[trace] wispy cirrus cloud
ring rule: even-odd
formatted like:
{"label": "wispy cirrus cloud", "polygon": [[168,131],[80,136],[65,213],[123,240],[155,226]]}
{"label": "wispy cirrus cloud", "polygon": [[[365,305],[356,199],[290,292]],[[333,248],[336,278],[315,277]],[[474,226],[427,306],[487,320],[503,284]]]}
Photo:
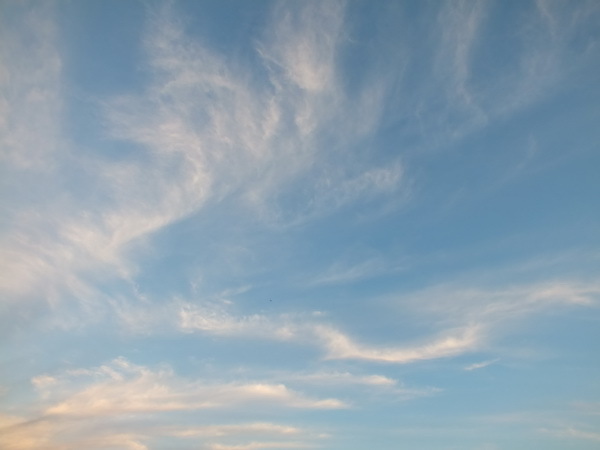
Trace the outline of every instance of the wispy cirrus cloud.
{"label": "wispy cirrus cloud", "polygon": [[485,115],[481,110],[470,88],[472,60],[474,48],[478,41],[477,37],[485,19],[486,3],[482,1],[469,2],[465,1],[446,3],[440,9],[438,20],[441,25],[441,34],[440,45],[436,59],[437,70],[441,72],[440,76],[445,77],[450,73],[450,82],[446,81],[445,86],[447,90],[446,94],[455,105],[459,102],[473,114],[476,121],[486,121]]}
{"label": "wispy cirrus cloud", "polygon": [[473,350],[481,346],[479,331],[477,327],[467,327],[457,332],[451,332],[441,337],[434,338],[423,344],[390,347],[365,345],[356,342],[348,336],[336,330],[325,328],[319,328],[317,332],[327,352],[326,359],[348,359],[369,360],[402,364],[454,356]]}
{"label": "wispy cirrus cloud", "polygon": [[322,268],[313,275],[305,276],[302,279],[302,286],[315,287],[326,285],[343,285],[360,282],[367,279],[372,279],[394,273],[398,273],[407,268],[408,262],[407,258],[394,258],[366,250],[360,250],[356,251],[350,251],[346,254]]}
{"label": "wispy cirrus cloud", "polygon": [[567,428],[552,429],[548,429],[544,428],[539,431],[560,438],[564,438],[569,439],[574,438],[580,440],[586,440],[600,442],[600,433],[592,430],[585,430],[577,428],[571,427],[565,427]]}
{"label": "wispy cirrus cloud", "polygon": [[565,281],[527,284],[504,289],[468,288],[462,286],[444,285],[433,287],[417,293],[401,296],[395,302],[410,311],[416,317],[426,316],[429,323],[436,324],[438,331],[429,336],[399,344],[385,345],[367,345],[357,340],[320,316],[276,315],[255,314],[246,316],[236,314],[230,306],[204,307],[200,305],[185,304],[180,311],[179,327],[182,331],[197,332],[233,337],[252,337],[260,339],[289,341],[315,346],[323,350],[325,359],[345,359],[368,360],[403,364],[434,359],[451,357],[486,348],[489,344],[504,334],[504,330],[530,318],[553,311],[557,308],[592,307],[596,304],[600,289],[595,283]]}
{"label": "wispy cirrus cloud", "polygon": [[[412,63],[408,68],[409,75],[413,66],[422,71],[422,54],[431,55],[430,62],[434,76],[425,83],[414,86],[405,85],[407,105],[411,105],[410,111],[398,112],[415,123],[415,129],[420,129],[426,148],[442,148],[491,124],[504,119],[554,93],[573,71],[589,62],[598,52],[593,36],[579,41],[578,30],[596,21],[600,12],[596,3],[587,1],[566,5],[559,2],[540,0],[503,12],[510,15],[512,26],[502,30],[496,28],[495,20],[498,6],[491,2],[479,1],[442,3],[437,10],[437,21],[439,25],[434,32],[423,37],[423,45],[419,47],[419,52],[410,56]],[[413,88],[419,93],[413,100]],[[573,52],[575,46],[579,51]]]}
{"label": "wispy cirrus cloud", "polygon": [[[216,336],[226,339],[252,339],[293,343],[320,349],[325,360],[348,359],[404,364],[443,358],[448,358],[483,349],[504,336],[506,329],[512,329],[517,323],[526,324],[528,319],[551,312],[557,309],[589,307],[596,305],[600,289],[593,283],[565,281],[526,284],[496,289],[450,285],[440,285],[415,293],[402,295],[393,302],[417,318],[426,318],[436,331],[409,338],[402,342],[367,344],[340,328],[328,314],[293,313],[271,314],[259,313],[243,314],[233,302],[177,300],[171,303],[130,306],[121,311],[125,325],[132,331],[142,331],[149,326],[154,329]],[[470,366],[466,370],[481,368],[498,361],[492,360]]]}
{"label": "wispy cirrus cloud", "polygon": [[[21,406],[21,415],[0,416],[0,444],[9,448],[59,448],[81,446],[88,448],[104,448],[108,446],[136,449],[150,448],[155,439],[171,438],[185,442],[196,442],[205,446],[237,444],[259,439],[269,442],[280,442],[292,445],[311,446],[310,442],[324,437],[324,433],[288,425],[258,421],[212,424],[200,426],[182,425],[181,417],[201,413],[206,410],[242,410],[249,406],[254,411],[273,411],[289,409],[335,410],[348,407],[347,403],[334,398],[314,398],[291,389],[280,383],[260,382],[224,382],[220,380],[202,380],[178,377],[168,365],[154,368],[134,364],[125,358],[118,358],[104,365],[91,368],[69,369],[56,374],[42,374],[32,378],[31,383],[39,397],[35,407]],[[123,426],[127,427],[128,432],[123,432]]]}
{"label": "wispy cirrus cloud", "polygon": [[480,334],[476,326],[468,326],[425,339],[423,343],[384,347],[361,344],[351,337],[330,324],[308,317],[294,315],[272,316],[261,315],[241,316],[232,315],[222,310],[209,310],[193,305],[183,306],[180,315],[181,319],[180,324],[182,331],[193,332],[200,332],[232,337],[250,337],[262,339],[273,339],[296,342],[315,346],[323,350],[325,359],[345,359],[368,360],[396,363],[410,363],[418,361],[454,356],[478,348],[482,345]]}
{"label": "wispy cirrus cloud", "polygon": [[212,425],[181,429],[175,428],[171,431],[172,435],[182,437],[205,436],[216,436],[214,437],[244,434],[262,434],[285,435],[299,435],[306,431],[301,428],[271,423],[261,422],[245,423],[230,425]]}
{"label": "wispy cirrus cloud", "polygon": [[288,448],[312,448],[315,446],[300,442],[251,442],[244,444],[235,444],[231,445],[225,444],[214,444],[209,448],[212,450],[254,450],[258,449],[281,448],[283,449]]}
{"label": "wispy cirrus cloud", "polygon": [[358,375],[348,372],[316,372],[314,373],[299,374],[297,373],[291,374],[285,377],[285,378],[309,384],[357,385],[376,386],[388,387],[397,385],[397,380],[381,375]]}
{"label": "wispy cirrus cloud", "polygon": [[499,361],[498,357],[497,359],[488,360],[470,364],[464,367],[465,372],[466,371],[470,371],[482,369],[489,366],[494,364]]}
{"label": "wispy cirrus cloud", "polygon": [[[69,118],[62,112],[65,86],[61,73],[61,48],[49,6],[24,12],[25,23],[35,29],[33,41],[23,39],[24,31],[5,26],[2,51],[5,56],[3,110],[2,136],[6,157],[22,170],[20,186],[28,199],[35,190],[43,191],[32,204],[14,204],[10,214],[12,222],[4,246],[2,291],[17,305],[20,298],[54,308],[72,298],[71,312],[90,320],[98,314],[87,314],[85,310],[106,311],[107,303],[118,304],[121,300],[108,298],[99,286],[117,280],[130,280],[139,271],[134,251],[154,233],[215,203],[226,202],[242,216],[260,217],[273,226],[306,222],[361,200],[387,199],[392,202],[405,182],[404,167],[400,162],[388,165],[333,164],[334,155],[376,130],[377,122],[364,129],[364,121],[347,106],[357,100],[342,91],[337,74],[337,53],[344,40],[343,3],[297,5],[294,11],[276,7],[269,32],[256,37],[255,61],[269,77],[261,82],[248,71],[240,70],[241,61],[233,61],[186,32],[184,23],[171,6],[163,5],[160,13],[151,11],[144,40],[149,83],[137,94],[98,100],[104,109],[108,136],[134,148],[127,157],[113,161],[94,154],[95,148],[83,153],[60,133]],[[71,182],[79,188],[65,192],[63,168],[82,176]],[[36,124],[36,143],[18,136],[30,124]],[[36,70],[29,70],[26,62],[35,60]],[[60,320],[65,327],[78,321]],[[33,153],[43,150],[45,159]]]}
{"label": "wispy cirrus cloud", "polygon": [[[44,298],[52,303],[69,296],[100,304],[105,302],[95,285],[110,279],[131,277],[138,270],[131,250],[146,237],[216,202],[247,206],[242,215],[259,216],[272,225],[300,224],[364,200],[398,202],[407,191],[405,166],[400,159],[384,166],[366,160],[357,145],[380,127],[379,117],[392,85],[384,73],[379,83],[370,83],[351,93],[345,90],[339,73],[340,53],[348,41],[343,3],[327,3],[275,8],[270,31],[256,38],[255,62],[268,76],[266,81],[238,67],[243,61],[231,61],[185,31],[185,23],[170,6],[151,16],[144,39],[150,82],[138,93],[103,101],[110,137],[137,146],[130,161],[121,161],[117,164],[77,154],[60,133],[66,119],[62,111],[61,61],[54,23],[41,9],[27,15],[37,30],[34,45],[19,38],[21,32],[6,26],[2,49],[8,61],[3,73],[11,85],[2,107],[12,112],[2,115],[22,124],[4,122],[2,131],[6,149],[27,144],[27,148],[10,152],[13,163],[32,174],[38,169],[13,159],[37,149],[51,156],[52,164],[42,166],[50,185],[44,192],[57,192],[57,200],[12,208],[13,232],[6,235],[6,274],[2,288],[12,298]],[[485,9],[480,3],[472,4],[447,5],[452,14],[443,14],[440,44],[453,47],[438,54],[453,58],[451,64],[438,61],[440,70],[450,67],[454,74],[451,92],[462,92],[485,111],[486,98],[496,98],[496,88],[471,88],[470,66],[477,57],[474,47],[475,38],[485,31]],[[91,210],[77,193],[64,194],[59,185],[61,164],[83,169],[87,177],[79,192],[99,195],[103,200]],[[39,122],[44,134],[44,145],[31,143],[14,135],[27,124]],[[550,24],[560,17],[553,5],[540,2],[540,17]],[[33,55],[43,71],[22,69],[21,54]],[[573,12],[571,23],[559,28],[566,34],[586,15]],[[347,163],[342,166],[330,163],[343,155]],[[380,86],[381,94],[371,93],[373,84]],[[534,80],[536,75],[526,75],[523,80]],[[438,126],[429,122],[424,129]],[[553,71],[540,69],[546,75]]]}
{"label": "wispy cirrus cloud", "polygon": [[3,161],[3,167],[18,171],[30,170],[39,174],[54,166],[54,154],[62,151],[61,147],[65,144],[61,120],[64,106],[61,83],[62,61],[60,53],[55,45],[58,31],[53,19],[54,14],[51,5],[36,4],[34,8],[29,8],[28,2],[5,2],[2,6],[2,30],[0,34],[0,58],[2,68],[0,72],[0,157]]}
{"label": "wispy cirrus cloud", "polygon": [[526,283],[509,287],[491,288],[457,286],[452,284],[436,286],[422,291],[408,298],[408,303],[413,304],[424,313],[439,317],[444,323],[462,323],[466,322],[477,323],[490,329],[500,329],[503,324],[510,323],[536,314],[540,314],[566,307],[592,307],[597,304],[597,300],[600,293],[600,287],[595,282],[568,280]]}
{"label": "wispy cirrus cloud", "polygon": [[169,368],[155,370],[142,366],[135,365],[123,358],[119,358],[106,365],[93,369],[70,370],[58,377],[46,375],[33,378],[32,382],[39,392],[51,404],[44,410],[45,415],[64,416],[84,414],[88,416],[108,416],[116,414],[141,414],[155,412],[180,411],[214,408],[226,408],[249,403],[298,408],[332,409],[347,407],[343,402],[335,399],[312,399],[292,391],[282,384],[248,383],[215,384],[177,378]]}
{"label": "wispy cirrus cloud", "polygon": [[145,450],[151,448],[157,443],[166,439],[179,445],[200,445],[204,448],[217,448],[229,446],[239,447],[253,445],[260,439],[261,445],[276,448],[309,448],[326,438],[326,434],[303,428],[267,422],[258,422],[197,426],[162,425],[156,421],[134,423],[128,422],[129,432],[120,432],[119,417],[105,422],[90,424],[74,418],[61,420],[46,417],[30,421],[22,417],[10,416],[0,416],[0,429],[3,433],[0,437],[0,443],[7,448],[22,449],[40,448],[55,449],[82,447],[93,449],[112,447],[135,450]]}
{"label": "wispy cirrus cloud", "polygon": [[[396,191],[403,180],[401,164],[391,168],[373,167],[356,173],[328,165],[327,161],[358,137],[349,115],[347,94],[343,92],[336,76],[336,54],[342,42],[343,6],[335,2],[324,4],[295,5],[293,12],[283,8],[275,8],[272,30],[258,39],[256,60],[269,75],[267,83],[258,81],[250,74],[243,74],[234,64],[187,35],[172,10],[168,9],[154,19],[146,43],[148,57],[156,76],[144,95],[123,97],[109,106],[108,115],[113,125],[113,137],[142,144],[160,158],[172,162],[176,169],[169,177],[176,176],[179,195],[191,200],[203,193],[212,199],[237,198],[274,220],[295,221],[329,212],[364,196],[380,195]],[[187,184],[193,180],[203,182],[202,186]],[[323,146],[326,141],[336,145]],[[297,183],[304,185],[298,192]]]}

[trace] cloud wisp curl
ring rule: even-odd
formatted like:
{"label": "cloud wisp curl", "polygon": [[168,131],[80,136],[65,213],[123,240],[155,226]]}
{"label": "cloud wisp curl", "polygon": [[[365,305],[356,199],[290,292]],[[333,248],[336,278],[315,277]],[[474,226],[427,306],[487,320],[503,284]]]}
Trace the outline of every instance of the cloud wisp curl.
{"label": "cloud wisp curl", "polygon": [[[574,307],[592,307],[596,305],[600,289],[595,283],[565,281],[527,284],[503,290],[494,290],[475,288],[469,289],[452,286],[439,286],[400,298],[397,303],[409,308],[415,316],[426,316],[429,322],[436,324],[439,331],[428,337],[402,345],[370,345],[362,343],[318,316],[280,315],[237,315],[222,306],[205,306],[186,303],[180,306],[178,327],[181,331],[212,334],[227,337],[246,337],[312,345],[322,350],[324,359],[350,359],[404,364],[443,358],[448,358],[487,348],[489,344],[503,335],[505,329],[530,317],[544,314],[557,308]],[[472,365],[473,369],[483,367],[497,361],[492,360],[480,365]]]}

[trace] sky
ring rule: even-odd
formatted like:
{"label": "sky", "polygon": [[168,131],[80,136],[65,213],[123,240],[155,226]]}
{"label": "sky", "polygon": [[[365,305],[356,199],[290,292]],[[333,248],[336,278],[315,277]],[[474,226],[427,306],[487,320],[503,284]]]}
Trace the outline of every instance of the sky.
{"label": "sky", "polygon": [[591,450],[600,447],[600,5],[598,1],[270,1],[0,0],[0,449],[191,449],[214,450],[300,449]]}

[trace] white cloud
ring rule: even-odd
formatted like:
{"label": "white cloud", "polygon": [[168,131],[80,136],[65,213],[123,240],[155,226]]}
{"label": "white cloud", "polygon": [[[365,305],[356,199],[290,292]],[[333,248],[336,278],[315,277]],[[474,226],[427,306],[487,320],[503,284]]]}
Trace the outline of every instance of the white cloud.
{"label": "white cloud", "polygon": [[397,260],[369,251],[360,250],[358,251],[351,251],[331,264],[322,269],[316,275],[309,275],[309,278],[303,277],[301,282],[303,286],[309,286],[334,285],[358,282],[367,279],[398,272],[405,269],[406,260]]}
{"label": "white cloud", "polygon": [[[247,316],[239,316],[222,307],[205,307],[200,305],[184,304],[180,310],[180,328],[184,331],[193,331],[225,336],[283,340],[316,346],[324,350],[326,359],[346,359],[369,360],[396,363],[407,363],[455,356],[484,348],[493,336],[501,335],[506,327],[512,327],[514,323],[535,314],[539,314],[566,306],[590,306],[595,304],[600,288],[594,284],[570,282],[547,282],[496,290],[474,289],[452,286],[439,286],[402,298],[399,302],[403,308],[408,307],[416,314],[425,314],[438,329],[444,330],[420,342],[401,345],[369,345],[361,343],[320,318],[289,315],[270,316],[258,314]],[[484,367],[497,360],[471,365],[472,369]]]}
{"label": "white cloud", "polygon": [[595,305],[600,291],[600,286],[592,282],[561,280],[543,282],[522,284],[506,288],[482,288],[478,287],[468,288],[452,284],[436,286],[424,290],[408,298],[406,304],[412,305],[423,313],[433,317],[438,316],[442,321],[451,323],[464,322],[478,323],[487,328],[495,327],[521,319],[531,315],[551,311],[570,306],[578,307]]}
{"label": "white cloud", "polygon": [[403,86],[406,109],[398,113],[413,122],[413,129],[421,132],[422,143],[425,147],[442,148],[518,111],[554,94],[573,71],[597,57],[597,44],[592,36],[582,38],[579,30],[588,28],[593,21],[597,21],[600,11],[596,2],[585,1],[567,5],[560,2],[539,0],[534,5],[526,4],[505,13],[511,15],[505,27],[499,28],[494,20],[494,4],[483,1],[460,1],[439,3],[437,10],[437,28],[424,34],[423,42],[411,56],[411,62],[407,70],[411,76],[412,65],[423,72],[423,65],[431,62],[431,76],[413,86]]}
{"label": "white cloud", "polygon": [[[465,344],[463,351],[491,348],[503,338],[514,332],[516,326],[526,330],[532,319],[564,312],[567,308],[597,307],[600,294],[600,286],[594,282],[564,280],[530,283],[505,287],[493,288],[477,286],[469,288],[459,284],[450,284],[435,286],[413,294],[398,298],[394,302],[404,311],[408,310],[415,314],[415,319],[425,318],[432,327],[439,329],[463,328],[467,330],[476,330],[471,339],[455,341]],[[518,356],[518,349],[509,349],[509,356]],[[455,349],[460,353],[460,345]]]}
{"label": "white cloud", "polygon": [[264,315],[238,316],[231,314],[222,309],[207,309],[201,306],[188,304],[183,306],[180,313],[180,329],[185,332],[201,332],[224,336],[282,340],[312,345],[324,350],[326,359],[345,359],[370,360],[397,363],[410,363],[423,360],[442,358],[453,356],[477,349],[482,345],[482,336],[477,326],[468,326],[454,331],[450,331],[425,343],[396,347],[383,347],[371,346],[358,343],[349,336],[331,325],[308,319],[300,315],[291,315],[269,316]]}
{"label": "white cloud", "polygon": [[[479,32],[484,19],[486,4],[482,1],[460,1],[446,4],[440,9],[438,20],[441,24],[440,46],[438,50],[439,54],[436,61],[438,65],[437,69],[441,71],[441,77],[446,77],[448,73],[447,67],[450,67],[451,80],[446,86],[448,96],[460,102],[478,116],[482,114],[469,86],[472,69],[471,54],[479,36]],[[478,120],[485,120],[485,117],[478,117]]]}
{"label": "white cloud", "polygon": [[36,4],[31,8],[26,4],[21,5],[16,3],[3,5],[4,12],[1,19],[0,46],[0,159],[17,171],[27,169],[42,173],[54,165],[52,156],[64,144],[60,120],[63,110],[61,91],[61,79],[62,63],[60,55],[55,45],[57,37],[57,29],[52,19],[54,14],[51,6],[46,4]]}
{"label": "white cloud", "polygon": [[[343,24],[343,6],[330,2],[282,6],[274,12],[272,28],[259,41],[257,63],[270,72],[269,82],[260,83],[236,67],[235,63],[212,51],[199,40],[191,40],[168,7],[158,15],[147,40],[148,55],[157,76],[142,97],[123,97],[108,109],[115,137],[143,144],[161,159],[180,161],[197,171],[178,173],[177,181],[189,198],[201,191],[213,198],[222,199],[232,195],[243,200],[266,218],[296,222],[301,218],[327,213],[357,199],[385,194],[397,190],[402,180],[402,168],[399,164],[391,168],[370,168],[357,176],[343,170],[333,171],[324,164],[315,173],[314,168],[359,137],[351,123],[347,101],[335,77],[336,53],[342,39],[340,30]],[[304,185],[305,191],[294,205],[289,204],[288,196],[299,181]],[[203,189],[185,186],[190,178],[206,180]],[[330,146],[332,133],[336,135],[336,145]],[[367,132],[375,131],[374,124]]]}
{"label": "white cloud", "polygon": [[267,449],[272,448],[276,449],[283,448],[281,449],[290,448],[311,448],[314,446],[305,443],[299,442],[252,442],[245,444],[235,444],[231,445],[225,444],[214,444],[210,446],[210,450],[248,450]]}
{"label": "white cloud", "polygon": [[142,414],[154,412],[180,411],[213,408],[229,408],[246,404],[265,405],[298,408],[331,409],[346,407],[344,403],[335,399],[311,399],[289,389],[284,384],[272,384],[259,382],[242,384],[237,383],[219,384],[178,378],[169,368],[155,370],[142,366],[135,365],[120,357],[107,365],[89,370],[69,371],[59,377],[42,376],[36,377],[32,381],[36,388],[49,404],[44,415],[57,416],[83,415],[88,416],[107,416],[123,414]]}
{"label": "white cloud", "polygon": [[377,347],[356,343],[351,338],[340,332],[331,328],[321,327],[317,329],[317,333],[327,351],[326,358],[331,359],[357,359],[396,363],[410,363],[418,361],[449,357],[458,355],[475,349],[481,346],[481,338],[479,329],[475,325],[423,344],[403,347]]}
{"label": "white cloud", "polygon": [[179,315],[180,319],[180,325],[182,330],[193,330],[225,335],[242,335],[259,333],[262,334],[271,334],[274,328],[273,323],[263,316],[258,314],[247,316],[237,317],[230,314],[222,308],[217,305],[212,305],[184,304],[180,309]]}
{"label": "white cloud", "polygon": [[397,380],[381,375],[358,375],[347,372],[318,372],[314,373],[298,374],[297,373],[289,375],[285,378],[295,381],[312,384],[337,385],[360,385],[386,387],[391,387],[397,385]]}
{"label": "white cloud", "polygon": [[297,427],[261,422],[254,423],[246,423],[230,425],[213,425],[188,428],[175,428],[168,432],[174,436],[183,437],[206,436],[217,437],[244,434],[261,434],[284,435],[299,435],[307,431]]}
{"label": "white cloud", "polygon": [[292,409],[330,410],[349,407],[343,402],[333,398],[313,398],[291,389],[282,383],[257,382],[224,382],[220,380],[202,380],[178,377],[168,366],[153,368],[134,364],[124,358],[118,358],[100,367],[73,369],[51,375],[43,374],[32,378],[31,382],[40,397],[38,402],[28,406],[23,404],[18,408],[25,413],[20,416],[0,415],[0,445],[4,448],[99,448],[114,447],[135,449],[152,448],[155,438],[169,437],[210,447],[215,439],[228,443],[250,442],[256,439],[272,442],[276,439],[285,446],[300,442],[297,438],[302,437],[303,445],[324,437],[323,433],[290,425],[259,421],[212,424],[204,418],[202,426],[181,425],[182,414],[199,414],[206,409],[222,409],[239,413],[251,411],[253,418],[259,410],[263,413]]}
{"label": "white cloud", "polygon": [[494,360],[489,360],[476,363],[473,363],[464,367],[465,372],[466,371],[471,371],[481,369],[490,366],[500,360],[498,359],[492,359]]}
{"label": "white cloud", "polygon": [[[226,201],[237,207],[240,202],[272,224],[300,224],[362,200],[385,199],[396,203],[406,189],[406,168],[399,161],[381,166],[362,159],[361,141],[376,132],[392,84],[386,74],[374,75],[354,92],[346,92],[339,78],[340,53],[349,40],[343,2],[307,3],[281,6],[273,12],[270,30],[257,38],[256,70],[268,72],[269,80],[260,82],[252,70],[239,70],[242,62],[229,60],[186,32],[176,13],[167,6],[153,15],[145,34],[150,81],[141,95],[131,94],[105,102],[111,136],[144,147],[129,162],[113,163],[85,157],[61,136],[64,124],[60,50],[51,6],[37,5],[24,15],[23,29],[4,25],[0,48],[2,87],[0,134],[5,157],[12,167],[29,173],[13,183],[39,200],[28,206],[11,206],[9,232],[5,234],[2,290],[9,299],[42,298],[53,303],[70,296],[89,303],[104,303],[101,293],[94,287],[98,279],[128,278],[136,271],[131,245],[213,202]],[[451,91],[467,95],[473,105],[494,103],[496,87],[473,94],[468,88],[474,42],[482,29],[486,9],[479,3],[444,6],[439,55],[448,55],[453,63],[438,65],[453,70]],[[503,98],[510,91],[520,103],[529,86],[542,86],[540,74],[549,79],[561,49],[549,41],[547,58],[538,41],[531,43],[531,52],[540,55],[540,64],[530,57],[517,84],[523,89],[501,89]],[[552,29],[564,29],[567,36],[592,6],[592,2],[574,9],[568,27],[556,27],[558,6],[538,1],[540,15]],[[63,166],[87,175],[80,192],[66,194],[61,189]],[[84,192],[95,192],[103,200],[92,208],[84,205]],[[414,108],[408,95],[406,115],[413,116]],[[34,124],[37,133],[23,132]],[[345,160],[343,168],[330,163]]]}
{"label": "white cloud", "polygon": [[[65,138],[62,134],[61,120],[63,109],[61,86],[62,61],[56,45],[57,31],[54,23],[52,6],[39,3],[32,8],[16,3],[4,5],[5,11],[0,17],[0,155],[4,182],[10,187],[11,196],[4,196],[3,215],[8,225],[2,235],[2,256],[0,260],[0,270],[4,275],[0,280],[0,286],[6,301],[10,301],[34,285],[36,289],[46,284],[42,276],[53,268],[46,260],[46,255],[35,251],[45,233],[41,227],[50,225],[41,216],[50,210],[44,203],[47,192],[56,190],[56,184],[51,175],[57,170],[56,154],[64,155]],[[63,207],[60,196],[54,207],[59,208]]]}
{"label": "white cloud", "polygon": [[567,427],[560,429],[541,429],[542,432],[555,436],[559,438],[573,438],[583,440],[588,440],[593,441],[600,442],[600,433],[593,431],[589,431],[576,428],[572,427]]}
{"label": "white cloud", "polygon": [[[403,308],[403,315],[408,311],[416,317],[424,316],[433,329],[430,335],[400,343],[371,345],[360,342],[331,323],[329,315],[317,314],[240,314],[235,303],[219,301],[193,303],[179,300],[167,304],[141,308],[133,307],[126,312],[126,318],[132,322],[127,325],[131,330],[142,329],[148,326],[155,330],[162,327],[187,333],[199,333],[226,338],[272,340],[313,346],[322,350],[325,360],[346,359],[367,360],[403,364],[455,356],[486,348],[490,343],[520,322],[532,316],[546,313],[569,306],[590,307],[597,303],[600,288],[592,283],[566,281],[528,284],[502,289],[467,288],[456,285],[440,285],[395,299],[394,303]],[[498,361],[494,359],[469,366],[465,370],[481,368]]]}
{"label": "white cloud", "polygon": [[[148,236],[212,202],[230,201],[238,211],[240,202],[271,223],[292,224],[327,214],[358,200],[390,196],[403,185],[403,166],[332,169],[327,162],[335,152],[378,127],[376,123],[358,133],[352,121],[364,125],[364,119],[349,118],[346,96],[340,89],[336,75],[336,51],[342,40],[343,4],[304,4],[292,13],[282,6],[273,13],[271,31],[261,36],[256,62],[270,73],[270,81],[259,83],[229,59],[188,35],[170,5],[152,16],[145,37],[151,80],[142,95],[126,95],[109,101],[103,100],[111,137],[142,145],[127,162],[92,157],[93,151],[83,153],[61,135],[66,118],[62,113],[61,51],[50,6],[35,8],[23,14],[34,38],[26,40],[23,30],[4,26],[1,46],[3,87],[12,95],[3,94],[1,136],[9,163],[30,175],[20,177],[18,184],[28,198],[35,192],[38,199],[30,205],[14,204],[11,226],[4,235],[1,290],[10,301],[24,306],[23,299],[51,305],[57,311],[67,297],[76,301],[70,307],[71,320],[64,316],[52,324],[67,327],[101,318],[108,312],[106,295],[96,286],[116,278],[131,279],[136,272],[134,249]],[[67,194],[62,190],[64,169],[82,173],[77,190]],[[131,319],[126,299],[109,299],[121,320]],[[339,134],[336,146],[323,145],[323,138],[330,142],[331,129]],[[295,200],[290,200],[298,182],[308,188]],[[37,132],[19,135],[34,123]],[[98,201],[89,206],[89,197]]]}
{"label": "white cloud", "polygon": [[[216,439],[232,442],[253,442],[253,439],[270,439],[266,444],[278,442],[273,448],[306,448],[312,446],[311,442],[317,441],[327,436],[309,429],[267,422],[258,422],[211,425],[192,427],[168,425],[170,421],[166,418],[147,422],[133,422],[126,417],[117,416],[101,421],[75,417],[58,419],[47,416],[31,420],[21,417],[0,415],[0,444],[3,448],[20,449],[45,448],[51,450],[70,448],[87,448],[94,449],[117,448],[136,450],[154,448],[155,439],[173,438],[178,440],[181,445],[201,445],[203,449],[223,445],[212,442]],[[128,431],[123,432],[121,421],[127,424]],[[253,445],[251,444],[232,444],[236,445]],[[298,441],[301,436],[304,442]]]}
{"label": "white cloud", "polygon": [[[344,3],[339,1],[333,1],[325,3],[314,3],[310,5],[294,6],[290,10],[287,4],[285,10],[282,4],[276,12],[277,20],[268,46],[261,46],[261,55],[281,69],[287,79],[300,89],[312,92],[318,92],[332,88],[335,81],[335,60],[337,47],[342,36],[342,29],[344,22]],[[273,81],[279,85],[279,76]]]}

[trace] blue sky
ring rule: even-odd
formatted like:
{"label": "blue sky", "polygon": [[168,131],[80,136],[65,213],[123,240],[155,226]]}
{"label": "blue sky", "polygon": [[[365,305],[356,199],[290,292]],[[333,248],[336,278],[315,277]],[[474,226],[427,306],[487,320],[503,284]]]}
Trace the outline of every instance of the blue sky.
{"label": "blue sky", "polygon": [[415,449],[596,449],[600,444],[600,280],[600,207],[600,5],[595,1],[319,1],[5,1],[0,1],[0,137],[2,218],[0,272],[0,447],[10,449]]}

